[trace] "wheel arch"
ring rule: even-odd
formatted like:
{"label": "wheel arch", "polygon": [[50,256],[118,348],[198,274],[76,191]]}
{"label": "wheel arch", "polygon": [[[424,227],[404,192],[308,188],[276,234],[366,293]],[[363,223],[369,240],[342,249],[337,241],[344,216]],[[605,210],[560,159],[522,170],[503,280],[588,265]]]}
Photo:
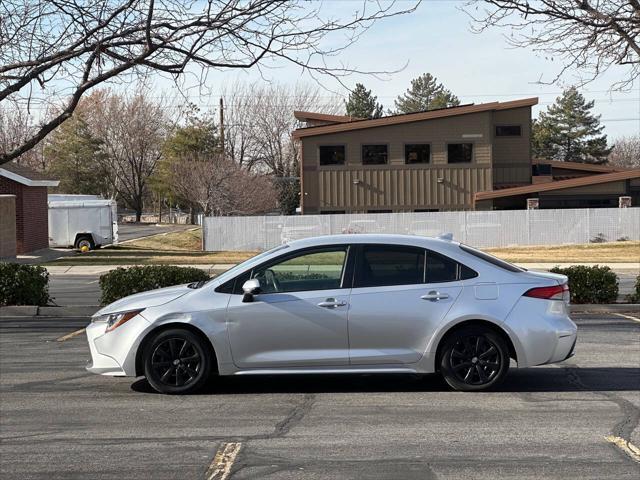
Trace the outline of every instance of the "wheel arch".
{"label": "wheel arch", "polygon": [[82,239],[89,239],[94,249],[97,245],[96,241],[93,235],[93,233],[89,232],[79,232],[75,234],[74,244],[73,244],[76,249],[78,244]]}
{"label": "wheel arch", "polygon": [[140,376],[144,375],[144,361],[143,354],[146,347],[153,337],[163,331],[171,329],[181,329],[189,331],[203,340],[213,357],[213,366],[215,373],[219,373],[218,358],[214,347],[208,336],[198,327],[188,323],[176,322],[170,322],[159,325],[145,334],[136,351],[135,364],[135,375]]}
{"label": "wheel arch", "polygon": [[507,344],[509,350],[509,354],[511,358],[518,362],[518,358],[522,358],[522,351],[516,347],[511,335],[504,326],[485,319],[478,319],[474,318],[461,321],[446,327],[441,333],[437,342],[437,347],[432,358],[434,371],[439,371],[439,360],[442,347],[449,336],[459,329],[469,327],[481,327],[488,328],[502,337]]}

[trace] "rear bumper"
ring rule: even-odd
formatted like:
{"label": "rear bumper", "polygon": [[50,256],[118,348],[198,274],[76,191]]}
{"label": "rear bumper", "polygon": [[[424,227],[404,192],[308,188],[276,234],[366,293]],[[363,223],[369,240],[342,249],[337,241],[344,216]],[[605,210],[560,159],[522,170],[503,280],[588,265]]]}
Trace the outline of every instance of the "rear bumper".
{"label": "rear bumper", "polygon": [[577,327],[568,314],[568,309],[564,302],[522,297],[509,315],[505,323],[516,336],[521,347],[518,351],[518,367],[526,367],[551,363],[560,362],[574,355],[577,336]]}

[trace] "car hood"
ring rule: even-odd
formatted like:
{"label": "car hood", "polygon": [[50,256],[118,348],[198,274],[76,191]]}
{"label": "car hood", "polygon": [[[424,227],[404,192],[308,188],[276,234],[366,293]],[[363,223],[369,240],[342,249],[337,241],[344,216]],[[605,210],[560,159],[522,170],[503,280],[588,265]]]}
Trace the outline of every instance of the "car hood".
{"label": "car hood", "polygon": [[183,285],[173,286],[139,293],[122,298],[102,308],[94,315],[100,315],[132,310],[152,307],[162,305],[172,301],[188,293],[193,291],[193,288],[188,287],[188,283]]}

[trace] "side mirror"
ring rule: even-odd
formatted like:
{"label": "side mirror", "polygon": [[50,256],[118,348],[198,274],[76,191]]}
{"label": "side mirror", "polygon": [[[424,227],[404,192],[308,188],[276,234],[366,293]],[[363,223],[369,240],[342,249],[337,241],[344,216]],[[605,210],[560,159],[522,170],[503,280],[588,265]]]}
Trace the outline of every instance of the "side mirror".
{"label": "side mirror", "polygon": [[259,280],[254,278],[255,279],[250,279],[245,282],[242,287],[243,293],[244,293],[242,302],[249,303],[254,301],[254,295],[260,293],[261,289]]}

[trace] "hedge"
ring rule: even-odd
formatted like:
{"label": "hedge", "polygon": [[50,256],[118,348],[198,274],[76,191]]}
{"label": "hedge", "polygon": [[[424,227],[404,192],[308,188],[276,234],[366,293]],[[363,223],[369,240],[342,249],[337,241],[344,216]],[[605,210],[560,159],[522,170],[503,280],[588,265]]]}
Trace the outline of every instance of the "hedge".
{"label": "hedge", "polygon": [[133,294],[160,288],[182,284],[209,280],[209,275],[201,269],[190,267],[164,266],[136,266],[127,268],[120,267],[100,276],[99,282],[102,293],[101,304],[106,305],[119,299]]}
{"label": "hedge", "polygon": [[640,302],[640,275],[636,276],[636,280],[633,293],[628,296],[628,300],[632,303],[636,303]]}
{"label": "hedge", "polygon": [[596,265],[591,267],[585,266],[573,266],[566,268],[553,267],[550,272],[566,275],[569,279],[570,294],[572,303],[580,304],[591,303],[595,304],[602,303],[614,303],[617,298],[619,289],[617,276],[608,266],[602,266]]}
{"label": "hedge", "polygon": [[51,299],[49,295],[48,286],[48,282],[49,274],[45,268],[38,266],[0,262],[0,306],[11,305],[47,305]]}

